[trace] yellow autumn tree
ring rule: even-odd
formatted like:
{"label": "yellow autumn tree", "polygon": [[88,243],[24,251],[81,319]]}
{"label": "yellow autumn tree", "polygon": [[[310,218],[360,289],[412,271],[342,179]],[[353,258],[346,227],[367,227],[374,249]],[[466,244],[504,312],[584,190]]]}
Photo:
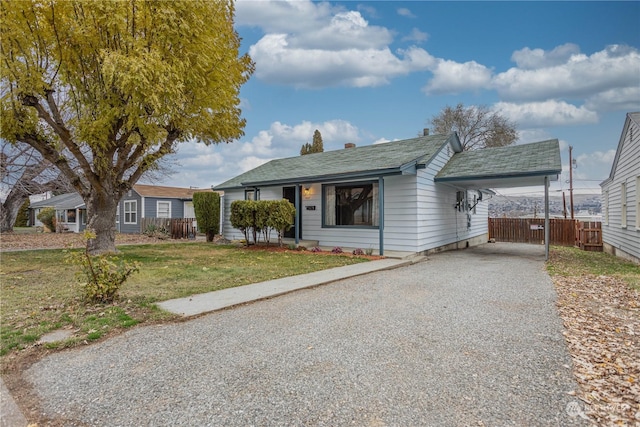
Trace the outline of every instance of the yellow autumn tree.
{"label": "yellow autumn tree", "polygon": [[255,68],[250,56],[239,54],[240,40],[233,27],[234,2],[221,0],[159,1],[49,1],[41,0],[19,1],[2,0],[0,13],[1,139],[29,144],[62,172],[83,198],[87,206],[88,228],[94,230],[96,237],[89,242],[89,251],[93,254],[115,251],[115,220],[117,203],[142,175],[154,169],[161,158],[174,151],[179,143],[189,140],[207,144],[233,141],[243,135],[245,121],[241,116],[239,92]]}

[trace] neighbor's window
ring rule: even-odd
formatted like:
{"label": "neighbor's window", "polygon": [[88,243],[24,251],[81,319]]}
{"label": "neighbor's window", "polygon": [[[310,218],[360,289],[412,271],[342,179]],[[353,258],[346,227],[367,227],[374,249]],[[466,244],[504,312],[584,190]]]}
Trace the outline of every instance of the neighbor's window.
{"label": "neighbor's window", "polygon": [[134,201],[124,201],[124,224],[137,224],[137,201],[133,200]]}
{"label": "neighbor's window", "polygon": [[76,213],[75,209],[69,209],[66,211],[67,221],[65,222],[71,223],[75,223],[76,221]]}
{"label": "neighbor's window", "polygon": [[245,190],[245,200],[260,200],[260,191],[259,189],[257,190]]}
{"label": "neighbor's window", "polygon": [[627,201],[626,182],[625,182],[620,185],[621,191],[621,227],[626,229],[627,225]]}
{"label": "neighbor's window", "polygon": [[609,190],[604,191],[604,223],[605,225],[609,225]]}
{"label": "neighbor's window", "polygon": [[116,223],[119,223],[120,221],[120,205],[117,205],[116,216]]}
{"label": "neighbor's window", "polygon": [[324,198],[323,221],[324,226],[351,226],[376,227],[379,225],[378,182],[369,182],[367,183],[356,183],[329,185],[323,185]]}
{"label": "neighbor's window", "polygon": [[169,201],[157,201],[157,217],[160,218],[171,218],[171,202]]}

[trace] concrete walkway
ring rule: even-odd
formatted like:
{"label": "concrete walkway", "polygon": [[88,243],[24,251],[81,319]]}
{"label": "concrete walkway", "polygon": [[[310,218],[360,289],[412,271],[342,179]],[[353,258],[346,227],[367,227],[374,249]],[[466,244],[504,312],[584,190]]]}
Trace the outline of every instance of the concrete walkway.
{"label": "concrete walkway", "polygon": [[298,290],[317,286],[348,278],[379,271],[406,266],[424,259],[421,255],[403,259],[393,259],[389,258],[345,266],[294,276],[288,277],[196,295],[166,301],[158,304],[159,307],[170,312],[187,317],[206,313],[250,302],[266,299]]}
{"label": "concrete walkway", "polygon": [[0,377],[0,427],[23,427],[28,425],[27,421]]}

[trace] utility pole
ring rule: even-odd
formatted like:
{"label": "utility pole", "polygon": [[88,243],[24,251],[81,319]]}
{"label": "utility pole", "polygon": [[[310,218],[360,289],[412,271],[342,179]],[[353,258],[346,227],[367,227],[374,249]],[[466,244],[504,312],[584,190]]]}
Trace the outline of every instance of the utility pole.
{"label": "utility pole", "polygon": [[571,214],[571,218],[573,221],[574,217],[574,209],[573,188],[572,172],[573,168],[572,149],[572,146],[569,146],[569,168],[570,168],[569,172],[570,176],[569,178],[570,188],[569,187],[570,194]]}

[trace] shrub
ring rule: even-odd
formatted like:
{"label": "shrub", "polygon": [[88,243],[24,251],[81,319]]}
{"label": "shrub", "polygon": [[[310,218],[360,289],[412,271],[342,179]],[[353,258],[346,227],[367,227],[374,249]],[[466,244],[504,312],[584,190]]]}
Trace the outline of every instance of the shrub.
{"label": "shrub", "polygon": [[355,255],[364,255],[364,251],[362,249],[358,248],[354,250],[353,250],[352,254]]}
{"label": "shrub", "polygon": [[331,252],[335,254],[338,254],[343,253],[343,249],[340,247],[334,247]]}
{"label": "shrub", "polygon": [[56,228],[56,219],[55,215],[56,215],[55,209],[51,207],[48,207],[41,210],[39,214],[37,215],[37,219],[43,223],[51,232],[55,232]]}
{"label": "shrub", "polygon": [[316,246],[316,247],[311,248],[310,251],[311,252],[315,253],[320,252],[322,252],[322,249],[321,248]]}
{"label": "shrub", "polygon": [[241,200],[233,201],[231,205],[231,214],[230,219],[233,227],[238,229],[243,233],[248,245],[250,241],[249,236],[253,235],[253,242],[256,244],[260,235],[264,236],[266,244],[269,244],[271,230],[275,230],[278,234],[279,245],[282,246],[282,239],[284,232],[290,228],[294,221],[295,209],[289,201],[283,199],[275,201],[263,201]]}
{"label": "shrub", "polygon": [[29,220],[29,215],[28,210],[30,205],[30,201],[27,197],[27,200],[23,203],[18,211],[17,215],[15,220],[14,227],[27,227]]}
{"label": "shrub", "polygon": [[[139,271],[139,262],[130,263],[120,259],[116,256],[106,254],[93,256],[88,253],[88,244],[84,251],[69,251],[64,261],[70,264],[80,266],[80,271],[76,272],[76,279],[82,284],[85,298],[92,303],[107,303],[111,302],[118,297],[118,293],[121,286],[132,273]],[[95,233],[85,230],[84,237],[88,243],[89,240],[95,238]]]}
{"label": "shrub", "polygon": [[288,249],[291,250],[296,250],[297,248],[296,244],[295,243],[291,243],[288,245]]}
{"label": "shrub", "polygon": [[193,195],[193,202],[196,219],[199,231],[206,234],[206,242],[212,242],[216,234],[219,234],[220,214],[220,195],[215,192],[195,192]]}
{"label": "shrub", "polygon": [[369,247],[371,248],[366,249],[366,255],[371,256],[373,253],[373,248]]}

